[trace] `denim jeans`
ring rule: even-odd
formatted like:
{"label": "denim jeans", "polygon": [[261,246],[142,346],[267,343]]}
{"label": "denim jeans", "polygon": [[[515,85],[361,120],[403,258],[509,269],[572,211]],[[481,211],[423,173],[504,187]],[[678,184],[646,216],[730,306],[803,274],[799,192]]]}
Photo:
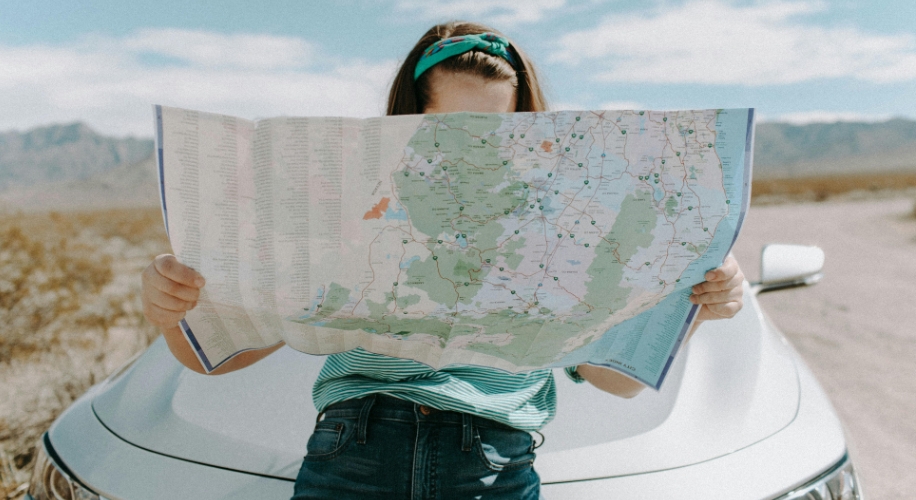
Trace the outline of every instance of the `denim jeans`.
{"label": "denim jeans", "polygon": [[306,455],[296,481],[293,500],[369,498],[402,499],[539,499],[540,479],[532,466],[535,458],[532,436],[528,433],[494,421],[458,412],[440,411],[385,395],[373,395],[332,405],[321,415],[308,442]]}

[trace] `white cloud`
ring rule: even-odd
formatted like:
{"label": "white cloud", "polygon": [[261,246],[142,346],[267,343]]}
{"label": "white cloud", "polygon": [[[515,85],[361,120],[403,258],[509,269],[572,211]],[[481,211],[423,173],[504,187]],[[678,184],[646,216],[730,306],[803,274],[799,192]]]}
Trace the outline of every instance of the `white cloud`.
{"label": "white cloud", "polygon": [[760,122],[770,122],[789,123],[795,125],[804,125],[814,123],[860,122],[875,123],[890,120],[894,116],[885,114],[869,114],[850,112],[837,112],[816,110],[810,111],[789,113],[771,117],[767,116],[760,117]]}
{"label": "white cloud", "polygon": [[554,111],[563,110],[585,110],[590,109],[588,106],[579,102],[569,101],[559,101],[555,102],[550,102],[550,110]]}
{"label": "white cloud", "polygon": [[162,104],[236,115],[248,118],[283,115],[373,116],[383,112],[385,92],[396,68],[396,61],[335,61],[332,65],[321,60],[320,53],[303,39],[254,35],[218,35],[211,32],[171,30],[144,30],[121,38],[89,37],[68,45],[0,46],[0,130],[79,120],[106,134],[152,136],[151,104]]}
{"label": "white cloud", "polygon": [[575,65],[587,61],[594,69],[596,78],[604,81],[758,85],[787,84],[826,78],[855,78],[872,82],[896,82],[916,79],[916,38],[908,34],[897,35],[871,34],[852,27],[823,27],[803,22],[802,17],[826,10],[825,4],[806,1],[761,2],[748,6],[734,5],[721,0],[694,0],[679,6],[660,7],[643,14],[612,14],[602,19],[596,27],[567,34],[561,38],[551,60]]}
{"label": "white cloud", "polygon": [[442,0],[399,0],[397,6],[399,10],[419,15],[424,18],[440,20],[461,19],[479,22],[496,27],[501,26],[513,26],[526,23],[533,23],[543,20],[548,13],[562,8],[567,4],[566,0],[458,0],[454,1]]}
{"label": "white cloud", "polygon": [[230,35],[206,32],[174,29],[162,29],[158,30],[144,29],[123,41],[127,49],[141,53],[146,52],[167,56],[205,67],[226,67],[252,69],[287,69],[307,66],[312,61],[313,49],[310,44],[300,38],[262,35],[240,34]]}
{"label": "white cloud", "polygon": [[551,104],[550,109],[553,110],[590,110],[594,109],[601,110],[623,110],[646,109],[643,103],[632,101],[610,101],[604,102],[596,106],[591,106],[575,101],[560,101]]}
{"label": "white cloud", "polygon": [[646,109],[644,104],[638,102],[632,101],[611,101],[600,104],[598,109],[607,110],[635,110]]}

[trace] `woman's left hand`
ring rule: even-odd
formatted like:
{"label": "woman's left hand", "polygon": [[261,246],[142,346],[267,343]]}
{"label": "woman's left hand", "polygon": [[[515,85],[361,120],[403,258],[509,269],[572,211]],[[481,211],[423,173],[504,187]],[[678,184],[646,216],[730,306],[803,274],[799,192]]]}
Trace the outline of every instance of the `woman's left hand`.
{"label": "woman's left hand", "polygon": [[[706,281],[693,287],[690,299],[695,304],[701,304],[697,318],[687,337],[688,342],[702,321],[730,318],[736,315],[743,305],[743,286],[744,276],[736,259],[729,254],[726,258],[722,266],[706,273]],[[639,382],[611,369],[584,364],[577,367],[578,373],[598,389],[626,398],[630,398],[638,394],[646,386]]]}
{"label": "woman's left hand", "polygon": [[690,299],[693,304],[702,304],[696,320],[700,321],[731,318],[736,315],[743,306],[743,286],[744,276],[736,259],[729,253],[722,266],[706,273],[706,281],[693,287]]}

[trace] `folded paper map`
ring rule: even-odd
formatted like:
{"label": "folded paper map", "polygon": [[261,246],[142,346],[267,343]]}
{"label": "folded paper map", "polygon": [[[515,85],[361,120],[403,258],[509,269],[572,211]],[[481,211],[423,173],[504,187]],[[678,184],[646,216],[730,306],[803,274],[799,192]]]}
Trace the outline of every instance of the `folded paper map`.
{"label": "folded paper map", "polygon": [[436,369],[455,364],[483,365],[513,372],[586,363],[613,368],[658,389],[698,309],[689,302],[690,287],[704,281],[705,272],[720,265],[735,240],[749,202],[753,109],[666,111],[567,111],[532,113],[412,115],[374,118],[280,117],[256,121],[156,105],[157,145],[163,211],[170,240],[177,259],[201,272],[208,282],[197,305],[181,324],[206,370],[212,370],[237,353],[281,343],[310,354],[331,354],[359,347],[371,352],[419,361]]}

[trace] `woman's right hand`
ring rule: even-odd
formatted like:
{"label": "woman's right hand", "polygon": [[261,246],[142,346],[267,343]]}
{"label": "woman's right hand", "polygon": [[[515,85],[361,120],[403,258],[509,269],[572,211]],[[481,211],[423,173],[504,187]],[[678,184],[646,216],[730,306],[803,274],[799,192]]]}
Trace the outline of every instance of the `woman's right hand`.
{"label": "woman's right hand", "polygon": [[[154,260],[142,273],[142,290],[141,294],[144,314],[149,321],[160,328],[170,351],[181,364],[193,371],[203,374],[207,373],[178,324],[185,316],[187,312],[195,307],[205,281],[203,277],[193,269],[180,263],[173,254],[158,255]],[[241,369],[257,362],[285,345],[282,341],[267,348],[244,351],[227,360],[209,374],[216,375]]]}
{"label": "woman's right hand", "polygon": [[144,316],[153,324],[165,330],[176,327],[188,311],[195,307],[200,294],[200,290],[205,284],[204,278],[193,269],[179,262],[173,254],[163,254],[156,257],[152,263],[143,271],[141,294]]}

